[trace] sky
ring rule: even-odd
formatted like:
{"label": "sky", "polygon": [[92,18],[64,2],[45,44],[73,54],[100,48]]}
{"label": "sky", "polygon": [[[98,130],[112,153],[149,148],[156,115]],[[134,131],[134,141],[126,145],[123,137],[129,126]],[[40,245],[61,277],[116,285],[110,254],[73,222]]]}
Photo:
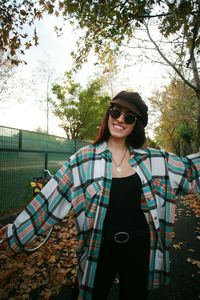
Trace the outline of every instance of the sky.
{"label": "sky", "polygon": [[[47,78],[47,74],[51,74],[51,80],[58,82],[62,80],[66,70],[69,70],[72,63],[72,59],[69,53],[74,49],[76,40],[81,33],[75,31],[73,27],[67,23],[65,24],[62,36],[58,38],[54,30],[54,25],[62,25],[62,21],[54,16],[47,16],[41,21],[36,23],[39,39],[39,46],[30,48],[23,57],[27,64],[19,66],[11,81],[10,90],[5,101],[0,105],[1,116],[0,121],[0,125],[17,128],[31,130],[35,130],[39,128],[45,130],[47,126],[46,109]],[[124,49],[134,56],[127,61],[121,60],[120,65],[120,69],[115,86],[116,93],[122,90],[129,88],[139,92],[146,102],[154,90],[160,88],[167,83],[169,75],[159,64],[153,64],[150,62],[143,62],[140,58],[140,50]],[[89,60],[83,68],[81,72],[77,75],[77,79],[83,86],[87,84],[88,80],[92,78],[97,70],[94,64],[95,58],[91,54]],[[65,136],[64,130],[59,126],[60,122],[50,111],[49,116],[49,133],[61,136]],[[29,33],[35,29],[28,29]],[[46,69],[46,75],[42,73]],[[41,80],[42,74],[45,76]]]}

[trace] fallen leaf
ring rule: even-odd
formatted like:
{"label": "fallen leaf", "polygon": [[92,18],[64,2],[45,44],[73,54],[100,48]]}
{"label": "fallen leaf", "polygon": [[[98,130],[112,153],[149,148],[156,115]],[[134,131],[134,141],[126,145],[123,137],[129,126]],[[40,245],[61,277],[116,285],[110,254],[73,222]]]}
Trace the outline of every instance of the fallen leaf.
{"label": "fallen leaf", "polygon": [[193,249],[188,249],[189,252],[195,252],[195,250]]}
{"label": "fallen leaf", "polygon": [[173,247],[176,249],[182,249],[180,248],[184,245],[182,244],[184,243],[180,242],[177,244],[173,244]]}
{"label": "fallen leaf", "polygon": [[200,261],[199,260],[191,259],[193,258],[188,258],[185,260],[193,265],[196,265],[199,269],[200,267]]}

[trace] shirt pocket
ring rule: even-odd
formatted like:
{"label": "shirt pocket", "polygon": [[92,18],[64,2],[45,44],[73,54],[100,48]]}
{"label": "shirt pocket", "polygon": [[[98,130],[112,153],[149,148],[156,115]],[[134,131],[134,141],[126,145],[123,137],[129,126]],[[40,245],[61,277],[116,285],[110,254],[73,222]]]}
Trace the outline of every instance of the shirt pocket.
{"label": "shirt pocket", "polygon": [[99,204],[100,193],[101,187],[100,182],[96,181],[88,185],[86,189],[86,204],[85,215],[90,218],[94,218],[96,214],[97,208]]}

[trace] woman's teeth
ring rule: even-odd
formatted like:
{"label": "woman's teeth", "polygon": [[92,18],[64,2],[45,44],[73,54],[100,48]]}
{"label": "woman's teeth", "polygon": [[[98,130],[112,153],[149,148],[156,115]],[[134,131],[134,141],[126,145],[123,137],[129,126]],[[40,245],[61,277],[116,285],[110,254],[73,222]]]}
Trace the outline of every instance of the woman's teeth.
{"label": "woman's teeth", "polygon": [[123,127],[118,125],[114,125],[114,128],[121,130],[123,130]]}

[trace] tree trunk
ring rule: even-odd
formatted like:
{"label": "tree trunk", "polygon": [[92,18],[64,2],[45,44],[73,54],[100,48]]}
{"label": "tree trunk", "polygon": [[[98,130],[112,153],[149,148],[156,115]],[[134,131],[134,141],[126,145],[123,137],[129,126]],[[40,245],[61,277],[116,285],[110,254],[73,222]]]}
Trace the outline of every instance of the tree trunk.
{"label": "tree trunk", "polygon": [[197,134],[196,143],[197,151],[199,151],[200,147],[200,91],[198,92],[196,92],[197,98]]}

